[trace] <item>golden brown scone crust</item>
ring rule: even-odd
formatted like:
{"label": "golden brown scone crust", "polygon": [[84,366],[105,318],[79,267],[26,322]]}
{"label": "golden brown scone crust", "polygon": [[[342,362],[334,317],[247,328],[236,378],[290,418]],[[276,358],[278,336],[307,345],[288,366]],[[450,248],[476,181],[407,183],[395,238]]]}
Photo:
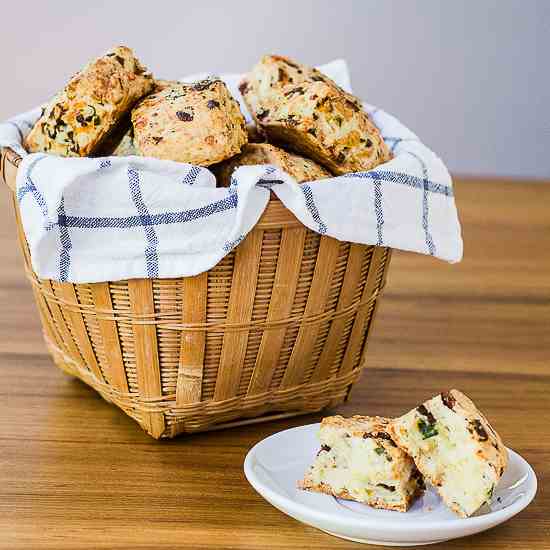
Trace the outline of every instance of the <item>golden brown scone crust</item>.
{"label": "golden brown scone crust", "polygon": [[[368,503],[369,506],[380,509],[384,509],[402,512],[407,512],[413,502],[424,492],[420,485],[415,492],[411,494],[404,495],[404,502],[400,503],[388,503],[387,501],[380,499],[370,499]],[[306,479],[304,480],[300,480],[297,485],[299,489],[326,494],[329,495],[346,500],[357,501],[345,488],[341,492],[335,491],[329,486],[322,482],[318,484],[314,484]]]}
{"label": "golden brown scone crust", "polygon": [[298,183],[331,177],[331,174],[326,169],[309,159],[287,152],[280,148],[266,143],[247,143],[239,155],[217,165],[214,169],[217,178],[218,186],[227,187],[230,185],[232,172],[238,167],[246,165],[269,164],[275,165],[296,179]]}
{"label": "golden brown scone crust", "polygon": [[154,82],[154,86],[152,92],[154,93],[159,92],[167,88],[177,85],[181,84],[181,82],[176,80],[159,79],[155,79]]}
{"label": "golden brown scone crust", "polygon": [[356,97],[339,87],[334,81],[317,69],[296,62],[285,56],[273,55],[265,55],[249,74],[245,76],[239,87],[244,98],[245,94],[247,102],[252,111],[258,110],[263,102],[278,98],[280,94],[280,88],[289,85],[298,85],[303,82],[323,82],[339,91],[351,102],[361,110],[362,104]]}
{"label": "golden brown scone crust", "polygon": [[327,77],[316,70],[279,56],[265,56],[240,85],[240,89],[244,99],[257,124],[264,130],[270,141],[282,144],[315,160],[336,174],[368,170],[391,159],[391,153],[382,138],[378,129],[372,122],[359,101],[353,96],[345,92]]}
{"label": "golden brown scone crust", "polygon": [[342,428],[346,429],[349,434],[353,436],[362,436],[366,433],[374,435],[377,434],[386,434],[390,421],[387,417],[357,415],[347,418],[340,415],[334,415],[336,416],[324,417],[321,422],[321,427],[326,427],[326,426]]}
{"label": "golden brown scone crust", "polygon": [[220,79],[209,79],[191,84],[177,84],[147,97],[132,111],[132,119],[134,130],[134,142],[141,155],[205,166],[220,162],[238,153],[247,141],[245,121],[238,104]]}
{"label": "golden brown scone crust", "polygon": [[44,109],[43,113],[27,137],[25,144],[30,152],[43,151],[63,156],[89,156],[97,150],[105,138],[136,102],[153,88],[153,77],[134,55],[131,49],[120,45],[92,62],[70,80],[66,87],[53,98]]}

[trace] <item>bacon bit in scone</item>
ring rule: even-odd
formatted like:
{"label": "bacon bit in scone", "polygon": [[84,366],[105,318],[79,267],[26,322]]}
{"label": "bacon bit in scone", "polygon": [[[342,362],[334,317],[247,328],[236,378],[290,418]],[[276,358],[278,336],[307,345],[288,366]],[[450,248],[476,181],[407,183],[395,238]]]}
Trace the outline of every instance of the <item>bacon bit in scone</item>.
{"label": "bacon bit in scone", "polygon": [[479,419],[475,419],[470,422],[470,423],[480,439],[480,441],[487,441],[488,439],[488,435],[481,422]]}
{"label": "bacon bit in scone", "polygon": [[337,156],[336,161],[341,164],[345,162],[346,158],[345,154],[343,152],[339,152]]}
{"label": "bacon bit in scone", "polygon": [[307,131],[307,133],[312,134],[310,135],[316,136],[316,132],[317,133],[315,128],[309,128]]}
{"label": "bacon bit in scone", "polygon": [[396,447],[395,443],[392,439],[390,435],[384,432],[368,432],[363,434],[363,439],[371,438],[387,440],[392,446]]}
{"label": "bacon bit in scone", "polygon": [[211,86],[216,83],[220,83],[222,81],[218,78],[214,78],[212,79],[208,78],[197,82],[193,84],[193,89],[197,91],[202,91],[207,90]]}
{"label": "bacon bit in scone", "polygon": [[327,445],[323,444],[317,454],[318,457],[322,452],[329,452],[331,449],[331,447]]}
{"label": "bacon bit in scone", "polygon": [[425,416],[430,424],[435,424],[436,420],[432,413],[426,408],[424,404],[423,404],[419,406],[418,406],[416,410],[422,415]]}
{"label": "bacon bit in scone", "polygon": [[325,98],[321,98],[316,104],[316,108],[321,108],[328,100],[329,102],[329,97],[323,97]]}
{"label": "bacon bit in scone", "polygon": [[160,143],[163,139],[162,137],[154,136],[151,138],[154,143],[156,144]]}
{"label": "bacon bit in scone", "polygon": [[213,109],[219,107],[220,107],[220,105],[218,101],[214,100],[210,100],[207,102],[207,106],[209,109]]}
{"label": "bacon bit in scone", "polygon": [[303,95],[304,93],[304,88],[299,86],[285,93],[285,97],[290,98],[292,95],[297,94]]}
{"label": "bacon bit in scone", "polygon": [[314,120],[318,120],[319,117],[318,114],[314,113],[313,112],[312,117]]}
{"label": "bacon bit in scone", "polygon": [[391,486],[381,483],[380,482],[377,486],[381,487],[391,492],[393,492],[395,491],[395,487],[393,486]]}
{"label": "bacon bit in scone", "polygon": [[325,79],[322,77],[318,75],[315,75],[311,77],[311,80],[317,82],[325,82]]}
{"label": "bacon bit in scone", "polygon": [[176,115],[179,120],[188,122],[193,120],[193,115],[184,111],[178,111],[177,110]]}
{"label": "bacon bit in scone", "polygon": [[[299,66],[287,59],[282,57],[279,58],[279,59],[288,65],[296,69],[299,69]],[[279,56],[274,56],[277,57]]]}
{"label": "bacon bit in scone", "polygon": [[377,438],[387,440],[393,447],[397,447],[397,446],[389,434],[384,432],[377,432],[376,435]]}
{"label": "bacon bit in scone", "polygon": [[298,125],[299,121],[295,119],[295,115],[293,114],[289,114],[286,120],[287,125],[292,126],[296,126]]}
{"label": "bacon bit in scone", "polygon": [[349,99],[346,98],[346,102],[354,111],[358,112],[360,111],[360,107],[354,102]]}
{"label": "bacon bit in scone", "polygon": [[259,120],[263,120],[265,118],[269,115],[270,111],[269,109],[263,109],[263,108],[259,111],[258,111],[257,115],[256,115]]}
{"label": "bacon bit in scone", "polygon": [[416,480],[419,487],[419,489],[424,490],[425,488],[424,478],[423,477],[419,470],[414,466],[412,471],[411,472],[411,477],[415,479]]}
{"label": "bacon bit in scone", "polygon": [[454,407],[456,403],[456,401],[450,391],[446,391],[441,393],[441,399],[444,405],[450,409],[453,410]]}

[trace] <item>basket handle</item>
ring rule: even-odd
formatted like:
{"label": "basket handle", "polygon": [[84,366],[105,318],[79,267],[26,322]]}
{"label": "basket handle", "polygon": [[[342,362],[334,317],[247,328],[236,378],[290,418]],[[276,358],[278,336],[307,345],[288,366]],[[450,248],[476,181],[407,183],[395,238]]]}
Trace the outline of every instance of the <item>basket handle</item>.
{"label": "basket handle", "polygon": [[12,192],[16,193],[16,178],[18,167],[22,160],[20,156],[10,148],[1,148],[0,165],[0,177]]}

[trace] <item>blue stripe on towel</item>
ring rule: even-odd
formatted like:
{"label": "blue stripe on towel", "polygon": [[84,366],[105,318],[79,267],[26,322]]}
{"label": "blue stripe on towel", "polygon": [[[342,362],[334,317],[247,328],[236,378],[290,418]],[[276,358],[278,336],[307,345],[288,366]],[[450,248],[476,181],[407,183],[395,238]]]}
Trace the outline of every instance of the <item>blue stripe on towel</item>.
{"label": "blue stripe on towel", "polygon": [[377,245],[382,247],[383,243],[383,227],[384,223],[382,201],[382,189],[381,180],[377,176],[373,176],[374,182],[374,205],[377,227]]}
{"label": "blue stripe on towel", "polygon": [[[60,281],[64,282],[68,280],[71,262],[70,252],[72,245],[68,229],[66,227],[59,225],[59,233],[61,246],[59,260],[59,265]],[[62,197],[57,210],[58,217],[62,217],[65,215],[64,202],[64,198]]]}
{"label": "blue stripe on towel", "polygon": [[31,177],[32,172],[38,162],[46,158],[48,156],[44,154],[35,157],[28,167],[25,177],[26,184],[18,189],[17,194],[17,200],[19,204],[28,193],[30,193],[39,207],[43,217],[46,230],[51,229],[51,225],[47,223],[48,217],[48,211],[47,204],[42,194],[35,185]]}
{"label": "blue stripe on towel", "polygon": [[183,184],[189,185],[193,185],[201,170],[200,167],[196,166],[192,166],[192,167],[186,175],[182,181]]}
{"label": "blue stripe on towel", "polygon": [[238,201],[238,197],[236,193],[230,194],[224,199],[211,203],[199,208],[182,211],[170,212],[159,214],[150,214],[147,216],[136,215],[127,217],[98,217],[66,216],[59,220],[60,225],[68,227],[74,227],[82,229],[96,228],[100,229],[109,228],[117,228],[124,229],[136,227],[142,227],[184,223],[203,218],[232,209],[237,207]]}
{"label": "blue stripe on towel", "polygon": [[151,222],[151,217],[143,200],[141,192],[139,174],[135,168],[128,167],[128,178],[131,197],[139,213],[139,218],[144,229],[147,241],[147,245],[145,249],[145,254],[148,277],[153,278],[158,277],[158,254],[157,252],[158,240],[154,226]]}
{"label": "blue stripe on towel", "polygon": [[315,202],[312,191],[309,185],[303,184],[300,187],[304,195],[305,199],[305,204],[313,219],[318,225],[318,233],[322,234],[326,234],[327,230],[327,226],[322,220]]}
{"label": "blue stripe on towel", "polygon": [[429,213],[428,190],[428,184],[431,183],[428,179],[428,173],[426,165],[422,158],[410,151],[406,152],[420,163],[422,169],[424,181],[423,193],[422,220],[422,225],[425,235],[425,240],[428,251],[431,256],[435,256],[435,245],[431,234],[429,230]]}
{"label": "blue stripe on towel", "polygon": [[343,177],[358,178],[373,179],[377,178],[385,182],[395,183],[425,190],[429,192],[440,194],[451,197],[453,196],[453,189],[449,186],[433,182],[424,178],[420,178],[413,176],[404,173],[380,170],[373,170],[365,172],[359,172],[347,174]]}

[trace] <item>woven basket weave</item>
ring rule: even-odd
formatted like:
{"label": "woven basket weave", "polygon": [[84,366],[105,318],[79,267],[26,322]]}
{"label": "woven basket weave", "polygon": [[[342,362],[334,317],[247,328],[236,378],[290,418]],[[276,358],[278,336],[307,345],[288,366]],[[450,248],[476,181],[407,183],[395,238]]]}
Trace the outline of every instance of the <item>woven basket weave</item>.
{"label": "woven basket weave", "polygon": [[[378,299],[384,285],[390,257],[390,249],[336,241],[307,229],[273,196],[258,224],[235,250],[209,271],[195,277],[168,279],[143,279],[87,284],[72,284],[40,279],[33,273],[14,194],[18,232],[26,267],[42,322],[45,341],[57,366],[87,383],[137,421],[153,438],[172,437],[178,434],[250,423],[315,411],[344,402],[365,363],[364,354]],[[20,157],[9,149],[2,150],[1,174],[13,193]]]}

